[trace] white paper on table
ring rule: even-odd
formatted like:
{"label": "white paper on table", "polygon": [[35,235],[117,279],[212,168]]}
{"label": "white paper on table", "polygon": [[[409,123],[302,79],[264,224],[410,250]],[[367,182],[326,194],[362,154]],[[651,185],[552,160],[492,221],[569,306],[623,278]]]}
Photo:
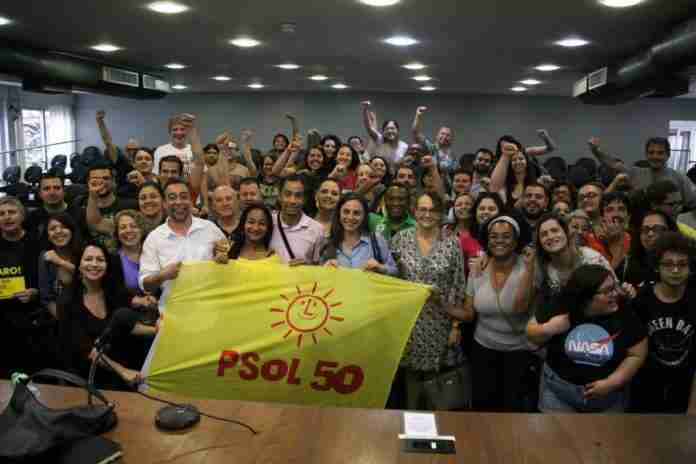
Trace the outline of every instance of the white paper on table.
{"label": "white paper on table", "polygon": [[430,413],[419,413],[403,412],[404,420],[404,435],[410,437],[414,437],[433,438],[438,436],[435,414]]}

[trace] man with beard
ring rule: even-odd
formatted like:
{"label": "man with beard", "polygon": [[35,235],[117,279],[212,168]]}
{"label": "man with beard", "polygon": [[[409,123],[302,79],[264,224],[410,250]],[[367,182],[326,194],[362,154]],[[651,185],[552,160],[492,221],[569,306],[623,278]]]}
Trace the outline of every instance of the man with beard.
{"label": "man with beard", "polygon": [[621,270],[626,256],[630,250],[631,236],[626,230],[630,206],[628,197],[623,192],[611,192],[603,195],[600,205],[601,223],[601,234],[592,231],[585,236],[587,246],[597,251],[605,257],[610,263],[617,275],[622,275]]}
{"label": "man with beard", "polygon": [[473,165],[473,176],[471,188],[470,190],[472,194],[476,196],[480,191],[487,191],[482,182],[483,178],[489,178],[491,172],[494,164],[494,155],[492,151],[485,148],[480,148],[476,154]]}
{"label": "man with beard", "polygon": [[[242,211],[252,204],[265,201],[257,179],[252,177],[247,177],[240,181],[239,195],[240,203],[240,211]],[[274,200],[272,204],[266,203],[269,208],[274,209],[276,205]],[[278,195],[276,194],[273,198]]]}
{"label": "man with beard", "polygon": [[676,232],[666,232],[657,240],[656,253],[658,268],[658,281],[653,285],[644,285],[633,302],[636,313],[648,329],[649,345],[649,355],[644,365],[633,380],[631,392],[631,412],[670,414],[696,413],[696,382],[693,377],[696,370],[696,353],[694,349],[694,333],[696,329],[696,285],[689,285],[693,267],[693,249],[688,239]]}
{"label": "man with beard", "polygon": [[171,155],[175,155],[182,161],[184,169],[183,171],[185,175],[189,175],[194,158],[191,144],[187,143],[188,133],[191,127],[191,122],[196,118],[191,115],[184,114],[173,117],[169,119],[168,127],[170,138],[170,143],[157,147],[154,154],[154,162],[153,166],[157,175],[159,172],[159,162],[161,158]]}
{"label": "man with beard", "polygon": [[438,130],[436,138],[436,143],[434,143],[425,136],[422,131],[422,116],[427,111],[427,107],[422,106],[417,108],[412,127],[412,132],[414,140],[418,143],[424,145],[427,150],[435,156],[438,164],[443,173],[445,173],[447,178],[452,175],[453,171],[459,166],[460,156],[455,155],[452,148],[452,143],[454,140],[454,135],[451,128],[443,126]]}
{"label": "man with beard", "polygon": [[387,160],[390,163],[392,171],[404,156],[409,145],[399,139],[399,126],[397,122],[393,120],[388,120],[383,123],[381,133],[377,127],[377,118],[374,112],[370,111],[371,101],[362,101],[363,122],[372,143],[372,147],[367,147],[371,157],[380,156]]}
{"label": "man with beard", "polygon": [[164,310],[163,305],[168,295],[173,280],[177,277],[183,261],[204,261],[213,260],[215,244],[227,242],[224,234],[215,224],[210,221],[192,216],[193,205],[190,188],[187,182],[180,178],[170,179],[164,190],[164,204],[168,219],[148,235],[144,243],[140,261],[139,280],[141,288],[145,291],[155,295],[161,288],[162,292],[159,302],[160,313]]}
{"label": "man with beard", "polygon": [[115,227],[113,219],[118,212],[125,209],[138,209],[137,200],[119,198],[115,194],[115,181],[112,169],[107,161],[100,161],[90,166],[87,174],[88,196],[86,207],[80,209],[79,213],[73,215],[81,226],[85,237],[91,236],[96,242],[101,244],[112,254],[116,252],[118,244],[115,238]]}
{"label": "man with beard", "polygon": [[380,233],[388,242],[397,232],[412,228],[416,226],[416,220],[409,214],[410,192],[408,185],[398,183],[394,183],[389,186],[385,192],[384,197],[386,212],[385,216],[373,213],[369,214],[369,230],[374,233]]}
{"label": "man with beard", "polygon": [[304,214],[303,209],[305,201],[305,186],[303,178],[298,175],[291,175],[283,180],[280,190],[279,202],[280,210],[273,215],[274,227],[270,246],[283,262],[293,265],[303,263],[308,252],[324,235],[324,227],[317,221]]}
{"label": "man with beard", "polygon": [[617,172],[624,172],[628,174],[630,183],[634,189],[645,189],[651,184],[661,180],[670,180],[678,187],[684,202],[685,211],[696,209],[696,192],[694,186],[686,175],[666,166],[668,160],[671,154],[669,139],[658,137],[649,138],[645,146],[645,154],[648,166],[643,168],[634,166],[627,169],[617,158],[606,154],[600,148],[599,138],[593,137],[588,141],[590,150],[600,163],[605,164]]}
{"label": "man with beard", "polygon": [[603,195],[603,186],[596,182],[590,182],[583,185],[578,192],[578,196],[577,205],[579,209],[585,212],[595,233],[600,234],[601,229],[600,205]]}
{"label": "man with beard", "polygon": [[[549,195],[546,188],[542,184],[536,183],[530,183],[524,189],[522,205],[522,213],[529,226],[533,232],[536,228],[536,224],[540,217],[546,212],[549,202]],[[536,240],[534,236],[532,240]]]}

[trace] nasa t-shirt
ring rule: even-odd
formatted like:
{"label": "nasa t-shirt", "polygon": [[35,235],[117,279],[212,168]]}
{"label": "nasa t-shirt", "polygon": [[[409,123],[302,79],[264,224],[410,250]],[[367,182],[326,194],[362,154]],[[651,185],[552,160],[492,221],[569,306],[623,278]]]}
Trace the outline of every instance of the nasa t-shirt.
{"label": "nasa t-shirt", "polygon": [[547,363],[561,378],[577,385],[582,385],[605,378],[612,374],[625,358],[628,349],[646,337],[647,332],[644,326],[630,307],[621,307],[616,311],[610,314],[575,320],[571,316],[571,327],[569,331],[553,337],[548,344],[548,352]]}

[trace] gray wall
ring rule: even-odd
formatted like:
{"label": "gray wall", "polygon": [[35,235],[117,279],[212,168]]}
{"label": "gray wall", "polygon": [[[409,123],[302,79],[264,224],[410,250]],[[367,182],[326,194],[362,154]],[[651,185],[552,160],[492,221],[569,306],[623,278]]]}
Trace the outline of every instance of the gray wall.
{"label": "gray wall", "polygon": [[470,152],[481,146],[492,147],[499,136],[507,133],[515,135],[526,145],[538,144],[534,130],[547,127],[561,147],[560,153],[572,160],[587,154],[586,141],[591,134],[601,137],[603,145],[629,162],[642,158],[644,140],[652,135],[666,136],[670,120],[696,120],[696,100],[686,99],[657,100],[646,99],[620,106],[589,106],[565,97],[503,96],[392,95],[332,94],[241,93],[237,94],[181,94],[154,101],[140,101],[80,94],[76,100],[77,132],[83,146],[101,144],[94,120],[95,110],[107,110],[107,121],[116,143],[124,145],[129,137],[137,137],[144,146],[155,146],[167,142],[166,122],[170,115],[184,111],[198,115],[204,141],[210,141],[226,127],[238,133],[241,128],[250,127],[256,130],[255,146],[264,150],[270,148],[273,135],[280,131],[289,133],[289,127],[283,115],[290,111],[298,117],[303,131],[316,127],[323,133],[334,132],[343,137],[355,134],[364,135],[361,122],[359,101],[370,98],[375,106],[379,120],[395,118],[402,126],[402,138],[406,137],[416,107],[422,104],[432,109],[427,113],[426,130],[432,134],[440,124],[447,124],[454,128],[457,138],[455,144],[457,152]]}

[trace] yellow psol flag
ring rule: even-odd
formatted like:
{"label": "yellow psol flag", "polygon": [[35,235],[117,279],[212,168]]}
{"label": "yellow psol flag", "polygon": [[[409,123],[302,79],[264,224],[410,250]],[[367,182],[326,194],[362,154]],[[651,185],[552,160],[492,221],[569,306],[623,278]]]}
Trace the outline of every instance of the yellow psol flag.
{"label": "yellow psol flag", "polygon": [[149,389],[194,397],[374,408],[384,408],[393,377],[413,325],[429,293],[429,287],[361,270],[312,266],[289,267],[272,258],[260,261],[237,260],[226,265],[211,263],[184,264],[165,304],[164,318],[143,373]]}

